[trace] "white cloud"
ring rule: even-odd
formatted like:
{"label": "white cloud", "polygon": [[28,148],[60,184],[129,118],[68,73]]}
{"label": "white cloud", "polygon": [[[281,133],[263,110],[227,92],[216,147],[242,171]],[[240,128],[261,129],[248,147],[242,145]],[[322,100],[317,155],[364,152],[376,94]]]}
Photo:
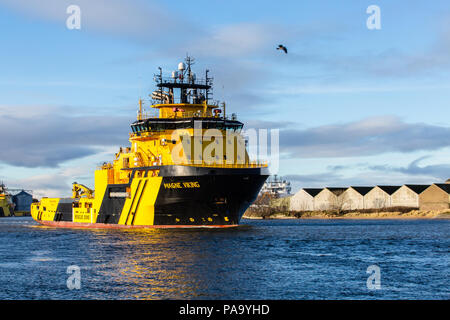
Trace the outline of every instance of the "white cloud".
{"label": "white cloud", "polygon": [[375,83],[372,85],[368,85],[362,86],[351,83],[338,85],[332,85],[324,83],[314,85],[306,84],[286,85],[270,88],[267,92],[273,95],[291,95],[293,96],[303,94],[319,95],[324,94],[337,94],[360,93],[394,92],[413,92],[426,90],[445,89],[450,89],[450,84],[441,82],[433,84],[416,84],[418,85],[411,84],[407,85],[391,84],[383,84]]}
{"label": "white cloud", "polygon": [[306,158],[326,158],[349,157],[359,157],[371,155],[378,155],[391,152],[408,153],[421,150],[437,150],[450,146],[450,128],[422,123],[405,123],[400,118],[391,116],[368,118],[353,122],[321,126],[304,130],[288,129],[280,131],[280,151],[289,153],[291,157]]}
{"label": "white cloud", "polygon": [[104,32],[133,38],[148,41],[159,35],[165,35],[177,29],[182,25],[188,30],[193,26],[182,18],[170,12],[162,5],[153,1],[149,1],[137,0],[133,1],[121,0],[47,0],[0,0],[0,4],[6,5],[12,9],[31,17],[41,19],[46,21],[59,22],[64,29],[66,25],[65,23],[69,15],[66,11],[68,6],[73,5],[78,5],[81,10],[81,31]]}
{"label": "white cloud", "polygon": [[230,25],[218,26],[214,27],[212,31],[206,34],[199,39],[192,45],[192,49],[196,50],[200,54],[205,56],[228,57],[234,57],[245,56],[256,53],[260,56],[262,50],[275,50],[275,45],[278,34],[281,31],[275,26],[251,23],[240,23]]}
{"label": "white cloud", "polygon": [[86,115],[74,114],[66,108],[61,108],[45,106],[1,106],[0,111],[0,127],[3,131],[0,143],[0,148],[8,151],[1,154],[0,161],[14,166],[33,167],[56,167],[68,160],[77,159],[99,153],[106,146],[113,146],[128,145],[127,141],[129,129],[130,118],[126,117],[107,115]]}
{"label": "white cloud", "polygon": [[114,152],[118,151],[116,147],[103,147],[97,154],[89,156],[81,160],[79,159],[67,162],[57,168],[47,168],[38,170],[31,168],[27,168],[4,165],[1,169],[0,174],[0,178],[6,183],[9,188],[16,188],[32,190],[33,196],[37,198],[46,197],[71,197],[72,182],[82,183],[94,189],[94,173],[97,166],[104,161],[109,161],[113,159]]}

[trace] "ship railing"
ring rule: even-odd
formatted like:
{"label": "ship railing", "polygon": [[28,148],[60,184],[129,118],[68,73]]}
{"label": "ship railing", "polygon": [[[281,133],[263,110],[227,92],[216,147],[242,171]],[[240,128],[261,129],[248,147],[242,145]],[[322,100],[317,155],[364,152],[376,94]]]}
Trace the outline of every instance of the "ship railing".
{"label": "ship railing", "polygon": [[250,161],[252,162],[244,163],[211,163],[204,163],[206,162],[198,163],[190,162],[172,163],[169,165],[180,165],[189,166],[215,168],[251,168],[268,167],[268,162],[266,161]]}
{"label": "ship railing", "polygon": [[113,168],[113,164],[109,162],[104,162],[104,163],[97,165],[97,169],[100,169],[98,170],[103,169],[101,170],[106,169],[111,169]]}
{"label": "ship railing", "polygon": [[[206,117],[213,118],[223,118],[223,115],[220,113],[214,113],[209,110],[207,112],[199,111],[178,111],[174,113],[172,112],[168,112],[166,113],[162,112],[161,117],[162,118],[168,118],[172,119],[183,118]],[[159,114],[149,113],[142,113],[142,118],[143,120],[148,119],[155,119],[160,118]],[[180,109],[182,109],[181,106]]]}
{"label": "ship railing", "polygon": [[159,111],[155,111],[151,112],[142,112],[142,119],[158,118],[159,116]]}
{"label": "ship railing", "polygon": [[141,131],[143,132],[136,133],[130,132],[129,134],[129,138],[140,137],[149,137],[153,135],[153,132],[149,131]]}
{"label": "ship railing", "polygon": [[175,83],[194,84],[206,84],[206,78],[200,78],[196,77],[196,76],[190,79],[187,75],[180,76],[182,75],[178,74],[178,75],[175,79],[173,76],[169,76],[157,77],[158,82],[158,84],[161,79],[163,83]]}
{"label": "ship railing", "polygon": [[[177,97],[166,98],[162,97],[161,99],[157,98],[151,98],[152,105],[153,104],[159,105],[164,104],[203,104],[205,100],[205,98],[206,97],[197,95],[198,96],[188,96],[188,98],[184,99]],[[209,106],[210,105],[219,105],[219,100],[215,100],[211,98],[207,100]]]}
{"label": "ship railing", "polygon": [[175,119],[180,118],[189,118],[200,117],[204,117],[221,118],[221,115],[217,113],[215,114],[214,114],[210,111],[205,112],[201,111],[193,112],[195,111],[177,111],[179,112],[172,113],[168,115],[167,114],[167,118],[171,118]]}
{"label": "ship railing", "polygon": [[[268,161],[252,161],[247,163],[218,163],[212,162],[214,163],[207,163],[203,162],[201,163],[187,162],[173,163],[175,162],[167,163],[161,163],[161,165],[174,165],[193,166],[197,167],[218,168],[253,168],[268,167]],[[101,170],[108,169],[113,169],[113,163],[104,163],[96,167]],[[146,166],[146,162],[142,160],[137,161],[138,167]]]}

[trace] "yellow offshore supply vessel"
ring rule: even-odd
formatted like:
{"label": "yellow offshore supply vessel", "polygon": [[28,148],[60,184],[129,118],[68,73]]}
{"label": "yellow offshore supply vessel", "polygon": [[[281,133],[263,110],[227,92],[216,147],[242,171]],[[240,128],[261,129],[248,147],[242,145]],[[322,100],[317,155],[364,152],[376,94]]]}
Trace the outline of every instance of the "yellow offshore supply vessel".
{"label": "yellow offshore supply vessel", "polygon": [[234,115],[227,117],[225,103],[211,102],[212,79],[208,75],[208,69],[203,79],[198,79],[191,69],[194,60],[188,56],[169,77],[163,77],[161,67],[155,77],[157,89],[151,94],[153,110],[158,114],[154,116],[145,113],[140,99],[137,120],[131,124],[130,147],[120,149],[111,163],[105,163],[95,171],[95,190],[74,182],[72,198],[42,198],[40,202],[31,204],[31,214],[36,221],[45,225],[65,227],[110,227],[114,228],[141,227],[192,227],[199,226],[220,227],[237,225],[245,211],[256,198],[268,175],[267,163],[251,162],[246,149],[246,142],[241,132],[243,125]]}
{"label": "yellow offshore supply vessel", "polygon": [[11,196],[2,182],[0,185],[0,217],[9,217],[14,215],[14,206],[11,200]]}

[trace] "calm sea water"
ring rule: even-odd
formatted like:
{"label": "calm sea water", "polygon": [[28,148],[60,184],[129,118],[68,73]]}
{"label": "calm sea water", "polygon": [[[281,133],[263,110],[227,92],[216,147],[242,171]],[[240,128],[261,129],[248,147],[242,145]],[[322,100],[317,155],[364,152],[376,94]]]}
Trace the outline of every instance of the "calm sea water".
{"label": "calm sea water", "polygon": [[[450,241],[450,220],[283,220],[279,221],[243,220],[243,225],[233,229],[145,230],[101,230],[59,229],[39,226],[29,217],[0,219],[0,299],[449,299]],[[367,289],[367,269],[371,264],[380,267],[381,290]],[[80,266],[81,288],[69,290],[66,283],[69,276],[66,269],[72,265]]]}

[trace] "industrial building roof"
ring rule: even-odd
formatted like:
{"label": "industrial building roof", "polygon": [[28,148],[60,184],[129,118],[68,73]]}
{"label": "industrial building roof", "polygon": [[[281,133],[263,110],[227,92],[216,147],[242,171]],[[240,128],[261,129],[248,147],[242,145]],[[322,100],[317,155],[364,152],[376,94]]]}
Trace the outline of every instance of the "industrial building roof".
{"label": "industrial building roof", "polygon": [[443,183],[445,184],[437,183],[439,184],[434,184],[446,192],[450,194],[450,184],[447,184]]}
{"label": "industrial building roof", "polygon": [[356,191],[363,196],[367,194],[368,192],[374,188],[375,187],[358,186],[351,186],[351,188],[352,188]]}
{"label": "industrial building roof", "polygon": [[378,187],[384,191],[388,194],[391,195],[401,187],[402,186],[382,186],[378,185],[377,187]]}
{"label": "industrial building roof", "polygon": [[419,194],[429,187],[431,186],[429,185],[418,185],[406,184],[405,186],[407,187],[416,193]]}
{"label": "industrial building roof", "polygon": [[326,189],[327,189],[333,193],[336,194],[344,192],[347,188],[341,187],[326,187]]}
{"label": "industrial building roof", "polygon": [[29,196],[31,197],[32,195],[24,190],[21,190],[20,192],[14,195],[15,196]]}
{"label": "industrial building roof", "polygon": [[303,190],[309,194],[314,197],[318,194],[324,189],[322,188],[303,188]]}

